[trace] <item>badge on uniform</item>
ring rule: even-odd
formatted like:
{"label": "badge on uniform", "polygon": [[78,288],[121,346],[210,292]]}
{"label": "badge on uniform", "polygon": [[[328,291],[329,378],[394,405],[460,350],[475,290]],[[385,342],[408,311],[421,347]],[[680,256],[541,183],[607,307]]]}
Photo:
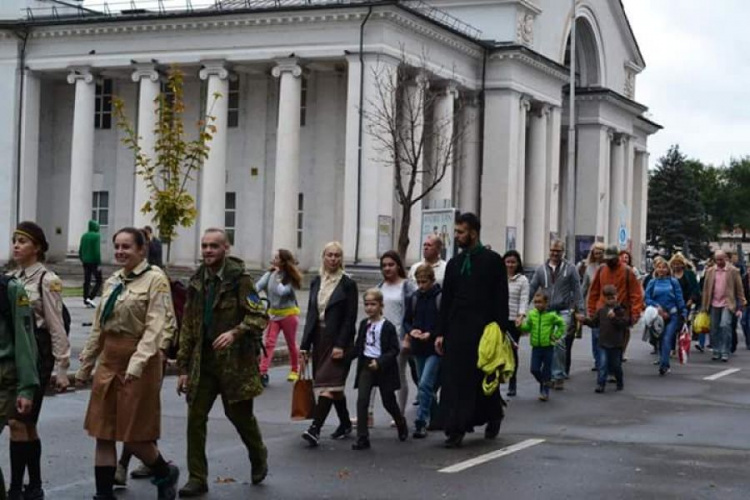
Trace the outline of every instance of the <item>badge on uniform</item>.
{"label": "badge on uniform", "polygon": [[163,281],[161,281],[157,284],[156,291],[158,293],[169,293],[170,289],[169,284]]}
{"label": "badge on uniform", "polygon": [[17,306],[20,307],[27,307],[31,304],[30,303],[28,296],[24,294],[22,294],[17,296]]}
{"label": "badge on uniform", "polygon": [[63,288],[63,285],[61,280],[57,279],[52,279],[49,284],[49,288],[51,292],[62,292]]}

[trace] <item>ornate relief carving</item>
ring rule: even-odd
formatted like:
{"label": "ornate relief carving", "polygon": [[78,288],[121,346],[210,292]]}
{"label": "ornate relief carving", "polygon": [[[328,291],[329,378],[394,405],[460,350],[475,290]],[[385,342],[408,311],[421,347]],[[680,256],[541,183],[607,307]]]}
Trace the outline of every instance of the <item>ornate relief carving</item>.
{"label": "ornate relief carving", "polygon": [[626,73],[626,77],[624,87],[624,95],[630,99],[634,99],[635,95],[635,72],[627,70]]}
{"label": "ornate relief carving", "polygon": [[518,13],[517,24],[516,41],[521,44],[529,46],[533,45],[534,37],[533,31],[535,16],[530,13],[522,10]]}
{"label": "ornate relief carving", "polygon": [[90,84],[94,82],[94,76],[91,72],[90,67],[78,67],[74,68],[70,68],[70,71],[67,77],[68,84],[73,84],[80,80],[84,81],[85,83]]}

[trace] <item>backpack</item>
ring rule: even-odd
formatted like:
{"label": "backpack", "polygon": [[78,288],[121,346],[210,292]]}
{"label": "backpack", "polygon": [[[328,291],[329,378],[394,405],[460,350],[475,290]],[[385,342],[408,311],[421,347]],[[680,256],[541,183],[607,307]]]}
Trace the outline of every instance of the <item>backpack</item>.
{"label": "backpack", "polygon": [[[67,307],[63,301],[62,306],[62,316],[64,329],[68,338],[70,334],[71,322],[71,316],[69,311]],[[42,283],[47,271],[44,271],[39,281],[38,290],[40,300],[43,304]]]}
{"label": "backpack", "polygon": [[7,275],[0,275],[0,318],[6,320],[11,327],[13,326],[12,319],[12,310],[10,301],[8,297],[8,283],[15,278]]}

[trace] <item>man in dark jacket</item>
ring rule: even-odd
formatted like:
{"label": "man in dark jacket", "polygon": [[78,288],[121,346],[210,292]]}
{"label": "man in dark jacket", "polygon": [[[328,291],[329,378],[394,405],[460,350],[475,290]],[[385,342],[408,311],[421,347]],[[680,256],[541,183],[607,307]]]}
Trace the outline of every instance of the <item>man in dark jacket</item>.
{"label": "man in dark jacket", "polygon": [[[92,300],[99,295],[102,284],[102,275],[99,267],[101,264],[101,243],[100,228],[98,222],[90,220],[88,224],[88,232],[84,233],[81,238],[79,248],[79,256],[84,268],[83,299],[85,306],[95,309],[96,305]],[[96,284],[91,289],[91,282],[93,278]]]}
{"label": "man in dark jacket", "polygon": [[538,268],[531,280],[529,288],[529,301],[531,302],[537,291],[543,290],[549,299],[549,310],[556,312],[562,316],[568,326],[566,336],[555,345],[554,356],[552,366],[552,384],[555,389],[562,390],[570,369],[570,356],[575,335],[575,329],[570,327],[576,319],[575,314],[582,315],[584,311],[584,302],[578,272],[573,265],[563,258],[565,247],[563,241],[556,240],[551,243],[548,261]]}
{"label": "man in dark jacket", "polygon": [[255,289],[253,279],[240,259],[228,255],[229,245],[226,233],[220,229],[208,229],[201,239],[202,264],[190,280],[186,305],[182,323],[177,362],[179,370],[178,393],[187,393],[188,411],[187,441],[189,480],[179,493],[180,497],[196,497],[208,492],[208,467],[205,452],[208,415],[217,397],[221,396],[225,414],[234,425],[248,451],[252,468],[251,477],[253,485],[262,482],[267,474],[267,453],[253,409],[253,399],[262,393],[258,359],[261,353],[262,334],[267,324],[268,317]]}
{"label": "man in dark jacket", "polygon": [[440,316],[435,346],[438,353],[443,355],[441,370],[442,385],[440,407],[447,439],[445,445],[452,448],[461,446],[465,432],[471,432],[475,426],[486,424],[485,438],[494,439],[498,434],[503,416],[503,401],[498,389],[487,397],[482,390],[484,373],[477,368],[478,347],[486,326],[496,321],[503,331],[508,330],[508,288],[506,272],[502,257],[484,246],[479,240],[480,222],[477,216],[471,213],[463,213],[457,219],[455,229],[455,241],[463,251],[448,262],[443,287]]}
{"label": "man in dark jacket", "polygon": [[162,243],[158,237],[154,235],[152,227],[147,225],[144,228],[148,238],[148,254],[147,259],[150,265],[157,266],[163,269],[163,260]]}

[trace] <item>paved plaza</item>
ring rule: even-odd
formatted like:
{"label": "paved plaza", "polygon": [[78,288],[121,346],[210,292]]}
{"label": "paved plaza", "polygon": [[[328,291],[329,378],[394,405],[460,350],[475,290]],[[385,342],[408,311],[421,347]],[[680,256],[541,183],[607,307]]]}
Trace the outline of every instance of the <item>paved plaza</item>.
{"label": "paved plaza", "polygon": [[[658,378],[649,346],[634,340],[628,355],[624,392],[595,395],[588,337],[575,344],[572,376],[564,392],[553,392],[550,403],[536,401],[536,385],[528,371],[528,341],[523,342],[518,396],[508,403],[506,418],[497,441],[484,441],[481,431],[467,437],[464,447],[456,451],[442,448],[442,435],[434,433],[425,440],[399,443],[384,411],[378,401],[372,451],[354,452],[349,448],[353,440],[340,441],[322,440],[319,450],[306,449],[299,436],[308,423],[289,421],[291,385],[285,382],[287,366],[273,368],[270,387],[256,402],[256,410],[270,455],[270,475],[260,487],[249,485],[249,464],[242,444],[217,403],[209,423],[208,447],[211,483],[207,499],[328,499],[515,498],[732,499],[747,499],[747,464],[750,457],[750,379],[750,352],[742,347],[729,364],[710,362],[710,355],[695,352],[686,366],[675,364],[669,376]],[[43,469],[47,498],[57,500],[89,499],[93,494],[93,442],[81,428],[90,391],[82,390],[46,399],[40,425],[44,448]],[[168,377],[164,385],[161,447],[167,458],[176,461],[186,477],[185,432],[187,407],[175,393],[176,377]],[[155,489],[146,481],[129,480],[128,488],[117,493],[122,500],[155,498]],[[509,448],[511,452],[490,460],[485,454]],[[79,326],[74,329],[74,346],[85,333]],[[332,413],[323,435],[332,433],[335,419]],[[8,472],[7,452],[0,453],[0,465]],[[91,313],[74,308],[74,321]],[[711,380],[705,379],[730,369],[740,370]],[[354,394],[349,383],[350,411],[354,411]],[[451,473],[440,470],[457,465],[464,470]],[[5,431],[0,448],[7,451]],[[415,406],[406,413],[412,423]]]}

